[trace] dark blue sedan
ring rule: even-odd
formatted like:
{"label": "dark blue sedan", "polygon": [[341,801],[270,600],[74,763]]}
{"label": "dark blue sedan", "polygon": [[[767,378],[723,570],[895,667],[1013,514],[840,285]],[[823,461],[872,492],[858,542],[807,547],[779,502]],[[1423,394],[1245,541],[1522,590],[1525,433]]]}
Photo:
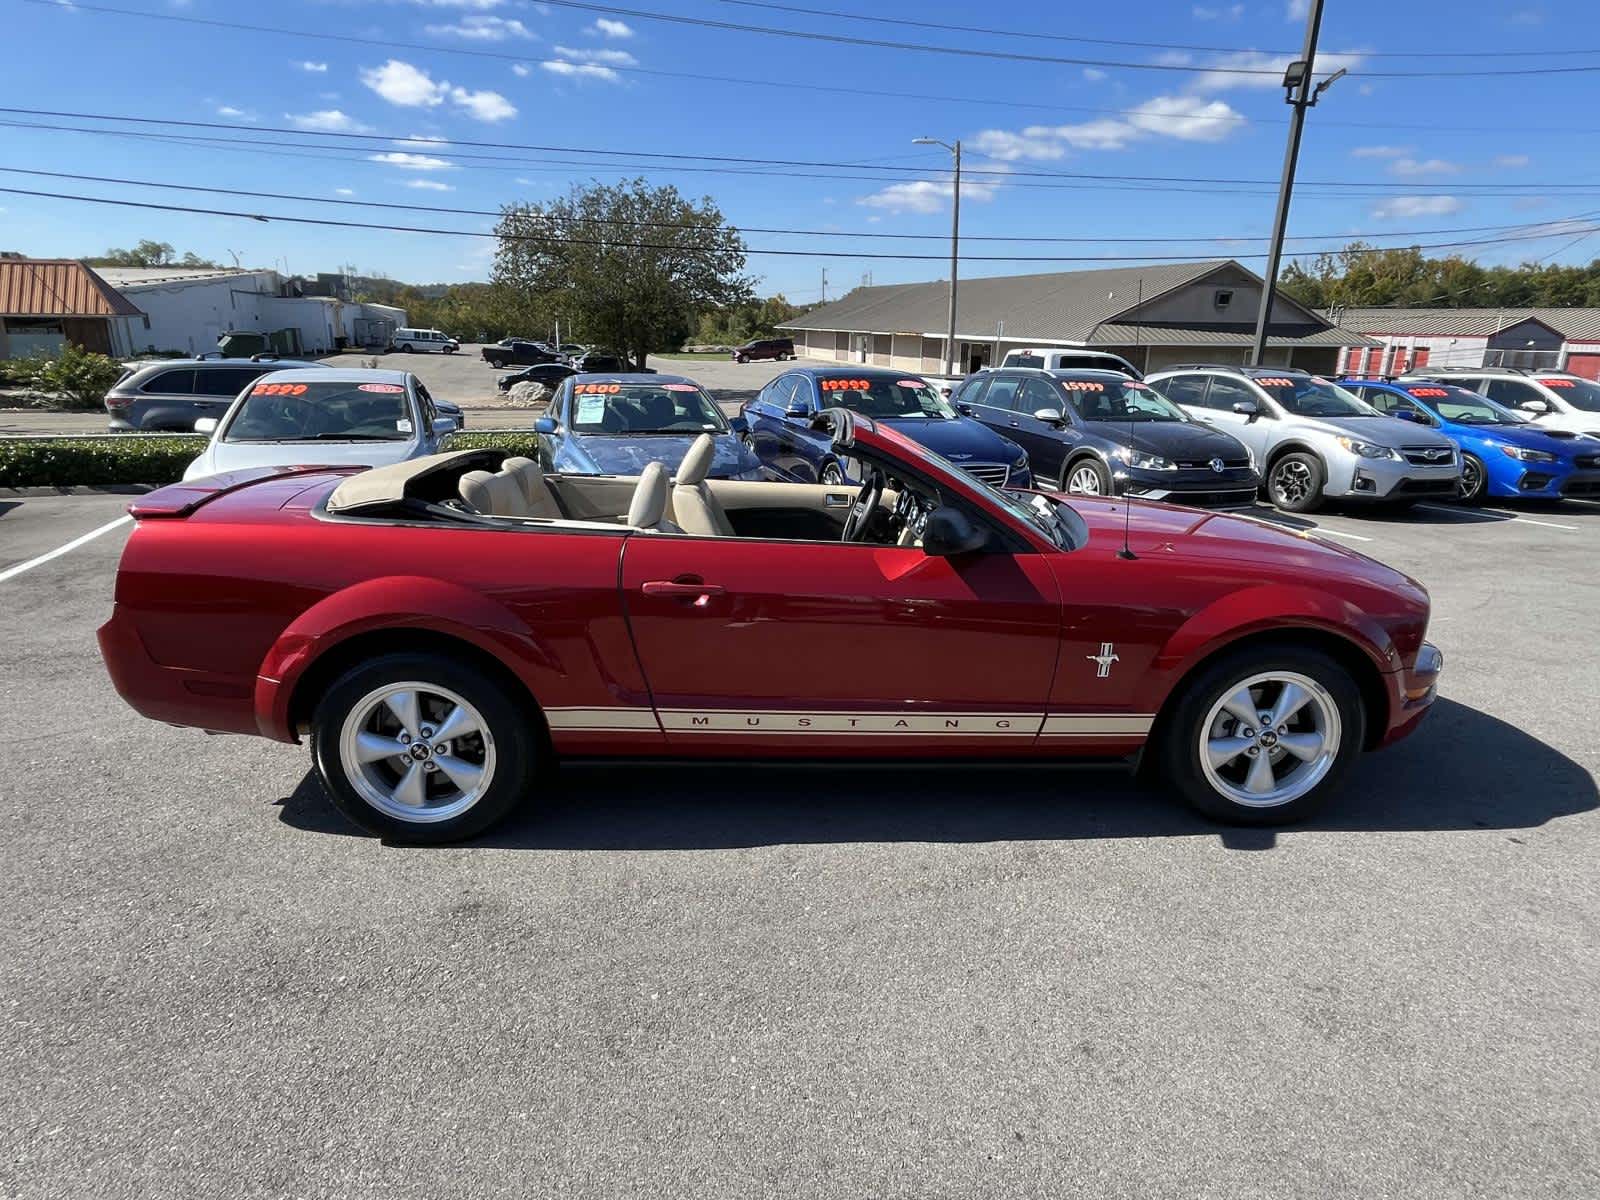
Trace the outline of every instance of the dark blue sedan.
{"label": "dark blue sedan", "polygon": [[829,429],[813,427],[813,419],[825,408],[843,408],[866,416],[903,434],[990,485],[1032,487],[1027,455],[1021,446],[956,411],[925,379],[880,367],[801,367],[778,376],[741,408],[755,456],[778,478],[794,482],[840,484],[858,482],[852,463],[837,458]]}
{"label": "dark blue sedan", "polygon": [[713,437],[716,449],[710,477],[755,480],[765,477],[760,465],[741,439],[746,427],[741,417],[729,422],[711,396],[694,381],[681,376],[653,374],[580,374],[562,381],[547,415],[534,422],[542,441],[540,455],[546,469],[565,473],[637,476],[650,462],[660,462],[674,471],[692,444],[705,433]]}

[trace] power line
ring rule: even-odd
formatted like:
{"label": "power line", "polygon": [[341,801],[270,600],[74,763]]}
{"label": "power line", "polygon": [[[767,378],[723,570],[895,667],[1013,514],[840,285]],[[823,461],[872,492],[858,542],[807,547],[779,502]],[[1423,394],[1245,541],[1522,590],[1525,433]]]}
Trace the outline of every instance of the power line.
{"label": "power line", "polygon": [[[509,162],[524,165],[530,161],[559,166],[659,170],[665,165],[688,172],[783,176],[788,172],[739,170],[677,163],[704,162],[770,167],[887,172],[887,176],[799,174],[795,177],[891,182],[947,182],[943,176],[907,176],[904,167],[855,162],[766,158],[534,144],[457,142],[391,133],[350,133],[261,126],[244,129],[231,123],[0,107],[0,112],[221,130],[237,135],[222,141],[294,148],[312,148],[311,144],[236,136],[244,133],[273,132],[311,139],[350,139],[404,146],[413,151],[429,151],[465,161]],[[1580,194],[1600,187],[1593,181],[1522,180],[1506,183],[1393,181],[1301,180],[1302,186],[1338,189],[1336,194],[1381,195],[1429,190],[1468,191],[1494,195],[1543,194],[1555,188]],[[1145,175],[1029,169],[1024,170],[975,168],[965,173],[981,176],[983,186],[1016,186],[1015,180],[1056,179],[1125,184],[1174,184],[1187,193],[1198,186],[1231,188],[1240,185],[1271,186],[1272,180],[1227,176]],[[665,163],[617,163],[559,159],[528,160],[515,156],[479,154],[447,149],[457,144],[495,146],[558,154],[596,154],[663,159]],[[14,127],[138,136],[134,131],[0,121]],[[363,151],[369,147],[340,146],[330,149]]]}
{"label": "power line", "polygon": [[[609,64],[606,69],[619,73],[709,83],[763,87],[841,95],[975,105],[1052,112],[1134,116],[1148,116],[1142,110],[1061,104],[937,93],[924,93],[801,82],[782,78],[747,78]],[[403,49],[524,64],[541,60],[539,54],[518,54],[461,46],[439,45],[246,23],[176,14],[151,12],[73,1],[74,10],[210,27],[233,33],[256,33],[359,45],[386,51]],[[1320,123],[1327,127],[1376,130],[1474,134],[1521,134],[1530,131],[1526,126],[1447,125],[1430,123],[1357,122],[1332,120]],[[1541,126],[1535,131],[1556,134],[1585,134],[1594,132],[1588,127]],[[1210,121],[1261,124],[1261,119],[1234,113],[1206,117]],[[60,0],[23,0],[27,3],[56,8]]]}
{"label": "power line", "polygon": [[[502,218],[506,209],[477,209],[449,206],[337,198],[167,182],[0,166],[0,173],[200,193],[294,201],[335,206]],[[1265,241],[1265,237],[1228,235],[1198,236],[1127,236],[963,235],[966,241],[1049,244],[1203,244]],[[1557,222],[1540,221],[1433,229],[1290,235],[1289,240],[1314,241],[1336,238],[1363,240],[1370,238],[1403,238],[1477,232],[1533,231]],[[749,226],[728,222],[741,233],[772,235],[945,242],[948,235]],[[610,218],[568,217],[540,212],[539,218],[555,222],[587,222],[636,228],[662,228],[678,230],[716,230],[719,226]],[[1577,221],[1600,215],[1598,210],[1556,220]]]}
{"label": "power line", "polygon": [[[0,193],[119,207],[233,218],[258,222],[303,225],[476,238],[516,242],[548,239],[478,230],[445,229],[227,210],[4,187],[0,187]],[[944,253],[920,254],[762,248],[744,248],[745,255],[914,261],[947,261]],[[1047,256],[1029,255],[963,255],[964,262],[1109,263],[1150,263],[1148,255]],[[1557,233],[1528,233],[1489,238],[1418,244],[1407,249],[1429,250],[1466,248],[1547,239],[1570,231],[1564,230]],[[618,249],[650,249],[682,251],[699,249],[674,243],[642,242],[567,237],[562,240],[574,245],[602,245]],[[1296,253],[1303,255],[1318,253],[1368,254],[1387,253],[1391,248],[1358,248],[1336,247],[1323,250],[1307,249]],[[1216,262],[1216,255],[1167,256],[1169,262]],[[1268,257],[1263,253],[1248,253],[1229,257],[1255,259]]]}
{"label": "power line", "polygon": [[[847,11],[811,8],[762,0],[717,0],[723,4],[822,17],[989,36],[1150,49],[1179,50],[1224,53],[1263,53],[1281,56],[1295,54],[1294,48],[1262,51],[1252,47],[1220,46],[1095,38],[1036,30],[1009,30],[986,26],[972,26],[893,17],[867,16]],[[1428,47],[1427,56],[1431,58],[1478,58],[1579,56],[1600,54],[1600,49],[1580,49],[1505,51],[1460,51],[1438,50]],[[1414,50],[1397,52],[1381,51],[1361,51],[1363,57],[1414,59],[1419,55]]]}

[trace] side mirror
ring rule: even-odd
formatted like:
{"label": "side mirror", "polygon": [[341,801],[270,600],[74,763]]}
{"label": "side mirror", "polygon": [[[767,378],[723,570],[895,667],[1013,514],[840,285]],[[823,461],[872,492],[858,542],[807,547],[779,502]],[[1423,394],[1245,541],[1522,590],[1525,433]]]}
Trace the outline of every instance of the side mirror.
{"label": "side mirror", "polygon": [[218,418],[207,417],[203,417],[196,420],[193,427],[194,432],[209,435],[214,433],[218,427],[219,423]]}
{"label": "side mirror", "polygon": [[729,424],[733,433],[737,435],[743,435],[749,432],[749,424],[746,418],[742,413],[729,419]]}
{"label": "side mirror", "polygon": [[959,510],[946,506],[934,510],[927,518],[921,544],[926,556],[951,557],[981,549],[988,541],[987,533],[971,521]]}
{"label": "side mirror", "polygon": [[961,415],[971,417],[975,415],[973,406],[964,402],[957,402],[954,406]]}
{"label": "side mirror", "polygon": [[1418,413],[1413,410],[1405,408],[1399,408],[1389,414],[1394,418],[1410,422],[1419,423],[1423,423],[1423,419]]}
{"label": "side mirror", "polygon": [[441,414],[436,416],[433,422],[433,430],[436,435],[444,435],[456,432],[458,427],[456,417]]}
{"label": "side mirror", "polygon": [[1260,409],[1258,404],[1253,401],[1236,401],[1232,406],[1232,412],[1247,417],[1247,423],[1252,422],[1260,416]]}
{"label": "side mirror", "polygon": [[1517,406],[1523,411],[1541,415],[1552,411],[1551,407],[1548,402],[1542,399],[1531,399],[1521,403]]}
{"label": "side mirror", "polygon": [[808,418],[812,415],[812,411],[808,405],[804,403],[790,403],[785,410],[785,416],[792,418]]}
{"label": "side mirror", "polygon": [[1033,412],[1033,417],[1038,420],[1053,424],[1061,424],[1064,420],[1061,410],[1050,407],[1041,407]]}
{"label": "side mirror", "polygon": [[536,419],[533,427],[535,432],[544,435],[550,435],[555,433],[558,427],[557,422],[552,417],[544,416]]}

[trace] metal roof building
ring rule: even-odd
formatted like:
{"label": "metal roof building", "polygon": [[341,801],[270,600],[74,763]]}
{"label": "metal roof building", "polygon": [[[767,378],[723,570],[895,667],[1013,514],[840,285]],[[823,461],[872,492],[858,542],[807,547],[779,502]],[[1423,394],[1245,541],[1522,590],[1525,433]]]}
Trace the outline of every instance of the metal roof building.
{"label": "metal roof building", "polygon": [[1586,307],[1462,308],[1376,308],[1345,309],[1338,318],[1341,329],[1362,333],[1381,344],[1373,351],[1351,349],[1338,366],[1358,374],[1389,374],[1430,366],[1509,366],[1568,370],[1593,378],[1600,378],[1600,308]]}
{"label": "metal roof building", "polygon": [[0,358],[22,357],[34,352],[55,353],[67,341],[104,354],[122,353],[130,348],[127,318],[143,320],[142,310],[121,295],[91,268],[76,260],[56,259],[0,258]]}
{"label": "metal roof building", "polygon": [[[1001,359],[1009,349],[1053,346],[1091,346],[1119,352],[1145,371],[1192,359],[1242,363],[1251,345],[1263,281],[1236,261],[1223,260],[969,279],[959,282],[956,360],[961,374]],[[779,327],[793,335],[798,352],[812,358],[868,363],[936,374],[943,369],[948,298],[946,281],[863,287]],[[1274,299],[1267,361],[1331,371],[1341,348],[1372,344],[1359,333],[1333,326],[1325,318],[1280,294]]]}

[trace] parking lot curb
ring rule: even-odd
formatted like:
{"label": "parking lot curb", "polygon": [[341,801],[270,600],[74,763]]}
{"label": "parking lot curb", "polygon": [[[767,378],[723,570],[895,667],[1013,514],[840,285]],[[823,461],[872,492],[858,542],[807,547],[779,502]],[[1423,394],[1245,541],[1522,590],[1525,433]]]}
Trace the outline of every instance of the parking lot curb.
{"label": "parking lot curb", "polygon": [[150,492],[163,485],[145,484],[110,485],[32,486],[26,487],[0,487],[0,498],[16,498],[79,495],[138,495]]}

